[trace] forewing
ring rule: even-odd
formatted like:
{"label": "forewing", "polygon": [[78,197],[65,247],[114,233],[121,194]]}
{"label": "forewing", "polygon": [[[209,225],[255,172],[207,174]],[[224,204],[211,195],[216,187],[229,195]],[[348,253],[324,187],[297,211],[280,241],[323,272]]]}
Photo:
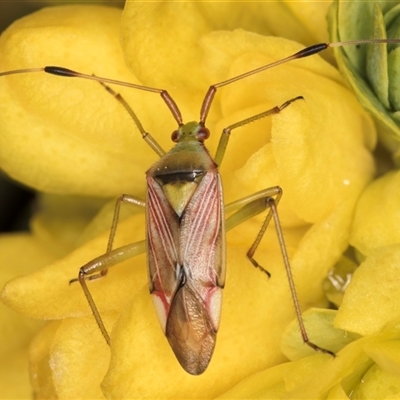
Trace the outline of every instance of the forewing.
{"label": "forewing", "polygon": [[176,291],[179,284],[175,271],[178,260],[179,238],[179,219],[166,198],[160,185],[152,177],[148,177],[147,181],[148,183],[146,216],[147,222],[147,254],[150,292],[154,301],[157,313],[164,331],[166,318],[169,312],[171,298]]}
{"label": "forewing", "polygon": [[207,172],[200,183],[190,202],[186,208],[181,222],[180,233],[180,257],[183,261],[184,267],[190,271],[191,280],[207,286],[212,283],[222,288],[225,281],[225,244],[224,213],[222,189],[220,177],[216,169]]}

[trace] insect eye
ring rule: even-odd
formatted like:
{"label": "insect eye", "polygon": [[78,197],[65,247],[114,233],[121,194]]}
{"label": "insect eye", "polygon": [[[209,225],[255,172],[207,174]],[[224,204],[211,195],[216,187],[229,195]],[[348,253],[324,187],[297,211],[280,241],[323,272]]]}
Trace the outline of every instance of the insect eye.
{"label": "insect eye", "polygon": [[205,127],[201,127],[198,131],[196,136],[199,141],[203,141],[207,139],[210,135],[210,133],[209,129]]}
{"label": "insect eye", "polygon": [[177,142],[179,141],[179,132],[180,131],[176,130],[172,132],[171,136],[171,140],[176,143]]}

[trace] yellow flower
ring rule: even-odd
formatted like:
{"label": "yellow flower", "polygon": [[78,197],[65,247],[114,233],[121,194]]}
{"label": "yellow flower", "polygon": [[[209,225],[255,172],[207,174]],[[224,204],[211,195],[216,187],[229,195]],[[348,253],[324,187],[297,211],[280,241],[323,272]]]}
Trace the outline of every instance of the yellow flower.
{"label": "yellow flower", "polygon": [[[32,237],[47,243],[61,258],[55,262],[8,283],[2,291],[2,302],[26,316],[49,321],[34,339],[30,349],[30,369],[34,393],[39,398],[207,398],[219,396],[250,375],[287,360],[278,346],[283,331],[294,315],[280,251],[272,226],[268,231],[255,257],[273,276],[269,279],[251,266],[245,255],[265,216],[259,216],[228,233],[228,267],[221,324],[216,349],[207,372],[195,378],[182,371],[160,329],[150,300],[143,254],[112,269],[106,278],[87,283],[111,336],[111,349],[106,346],[78,283],[68,284],[82,265],[105,251],[113,208],[108,203],[90,223],[90,214],[99,208],[98,203],[84,207],[54,197],[34,219]],[[339,72],[317,56],[287,64],[218,90],[207,122],[212,134],[207,147],[214,154],[222,128],[300,95],[304,96],[278,115],[233,131],[221,170],[227,203],[270,186],[281,185],[285,192],[279,208],[302,309],[326,305],[321,282],[347,246],[352,216],[358,196],[375,171],[371,151],[376,144],[375,126],[343,83]],[[261,9],[251,7],[254,20],[244,19],[247,4],[172,2],[128,2],[121,19],[120,10],[91,6],[69,6],[48,8],[17,22],[0,38],[0,71],[51,65],[58,65],[99,76],[168,89],[179,106],[186,121],[198,118],[201,102],[209,85],[284,57],[301,49],[301,44],[235,29],[263,26]],[[133,123],[119,103],[95,82],[34,73],[2,77],[0,81],[0,167],[15,179],[46,193],[112,198],[124,193],[145,197],[144,173],[157,158],[143,141]],[[117,89],[134,109],[145,128],[167,149],[171,147],[169,138],[176,125],[163,101],[155,94],[124,88]],[[118,227],[115,246],[144,239],[144,217],[141,211],[124,219]],[[325,342],[313,328],[310,339],[326,348]],[[324,361],[328,356],[315,356]]]}
{"label": "yellow flower", "polygon": [[400,242],[400,234],[398,229],[400,216],[398,207],[399,203],[400,187],[400,175],[399,171],[389,171],[388,173],[370,183],[363,193],[358,203],[353,221],[350,240],[351,245],[358,250],[362,258],[369,255],[379,248],[389,246]]}

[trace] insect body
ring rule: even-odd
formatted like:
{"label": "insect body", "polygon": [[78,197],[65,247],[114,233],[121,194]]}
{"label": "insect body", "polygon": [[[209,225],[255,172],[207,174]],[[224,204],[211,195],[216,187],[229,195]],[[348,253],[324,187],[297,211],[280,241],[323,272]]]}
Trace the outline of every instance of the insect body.
{"label": "insect body", "polygon": [[159,319],[170,344],[177,358],[184,368],[193,373],[202,372],[208,365],[215,346],[216,334],[218,330],[225,273],[224,213],[221,182],[216,165],[202,142],[209,136],[208,129],[192,121],[182,126],[172,134],[173,141],[177,142],[176,146],[151,168],[147,173],[147,205],[146,209],[148,266],[150,290]]}
{"label": "insect body", "polygon": [[[229,139],[231,131],[253,121],[278,113],[302,97],[298,96],[278,106],[224,128],[214,159],[210,155],[203,143],[210,135],[205,123],[217,89],[284,63],[315,54],[329,47],[365,43],[365,40],[314,45],[283,59],[211,86],[204,99],[200,112],[200,121],[184,124],[178,107],[166,91],[76,72],[62,67],[50,67],[18,70],[2,72],[0,76],[32,72],[44,72],[60,76],[84,78],[99,81],[122,104],[131,116],[146,142],[162,158],[147,171],[146,234],[148,268],[150,292],[163,330],[177,358],[184,369],[191,374],[198,375],[205,371],[211,359],[219,325],[222,295],[225,278],[225,231],[268,208],[268,212],[260,231],[246,255],[254,266],[266,272],[254,259],[254,255],[272,217],[273,218],[303,341],[315,350],[334,354],[309,341],[302,318],[278,215],[277,206],[283,191],[280,187],[268,188],[225,206],[233,214],[225,221],[221,182],[217,167],[221,165]],[[115,84],[152,92],[159,93],[169,108],[178,125],[178,129],[171,135],[176,147],[166,153],[144,129],[136,115],[124,99],[104,84]],[[89,262],[80,269],[78,280],[82,287],[101,331],[108,344],[110,339],[99,312],[88,288],[87,281],[103,276],[110,267],[144,251],[142,244],[131,244],[113,250],[113,242],[117,228],[121,203],[144,206],[144,202],[128,195],[122,195],[117,202],[106,253]],[[387,43],[389,40],[374,40],[373,43]]]}

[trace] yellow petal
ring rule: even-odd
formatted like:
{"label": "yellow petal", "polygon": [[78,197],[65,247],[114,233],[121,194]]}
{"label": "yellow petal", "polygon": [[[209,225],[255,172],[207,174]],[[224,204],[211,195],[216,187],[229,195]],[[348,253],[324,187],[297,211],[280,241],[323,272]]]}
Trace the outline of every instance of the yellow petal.
{"label": "yellow petal", "polygon": [[[310,45],[320,42],[327,42],[329,39],[327,32],[327,25],[326,16],[332,1],[326,1],[315,2],[305,1],[296,2],[288,1],[284,1],[285,5],[301,24],[300,30],[302,35],[308,34],[307,40],[300,40],[294,35],[291,37],[286,34],[278,35]],[[296,30],[297,35],[300,33]]]}
{"label": "yellow petal", "polygon": [[62,321],[51,321],[38,333],[32,341],[29,352],[30,368],[30,373],[33,392],[40,398],[53,398],[57,396],[51,374],[51,367],[49,363],[50,354],[52,341]]}
{"label": "yellow petal", "polygon": [[398,399],[400,395],[400,382],[399,375],[393,375],[383,370],[376,365],[375,365],[370,368],[366,374],[364,374],[361,382],[352,394],[356,398],[376,400],[383,399]]}
{"label": "yellow petal", "polygon": [[[33,273],[14,279],[5,286],[2,293],[2,301],[14,310],[34,318],[49,319],[58,319],[66,317],[92,314],[78,282],[70,284],[70,280],[77,278],[80,267],[95,257],[105,253],[109,234],[107,232],[55,263]],[[122,263],[105,278],[93,281],[90,288],[100,310],[114,310],[122,307],[133,293],[147,283],[147,276],[144,270],[134,266],[144,264],[144,254],[133,261]],[[134,241],[136,236],[137,240],[144,238],[143,225],[143,215],[137,216],[120,223],[118,231],[116,246]],[[68,303],[64,300],[68,298]]]}
{"label": "yellow petal", "polygon": [[[2,361],[0,369],[1,395],[5,398],[27,398],[31,396],[31,389],[28,374],[28,346],[33,335],[42,327],[43,323],[39,321],[35,321],[18,314],[14,311],[7,308],[4,304],[0,304],[0,357]],[[0,237],[0,264],[2,267],[0,270],[0,288],[8,281],[16,276],[28,273],[52,261],[52,257],[40,243],[29,234],[14,234]]]}
{"label": "yellow petal", "polygon": [[396,171],[392,171],[372,182],[365,190],[362,194],[356,208],[351,231],[350,243],[365,256],[373,253],[375,248],[391,245],[400,242],[399,223],[399,217],[398,207],[400,199],[400,173]]}
{"label": "yellow petal", "polygon": [[381,369],[395,376],[400,376],[400,340],[390,341],[384,341],[376,343],[371,344],[366,350],[367,354],[376,362]]}
{"label": "yellow petal", "polygon": [[312,357],[308,357],[298,361],[289,363],[282,364],[264,371],[259,372],[246,379],[232,389],[222,395],[217,399],[274,399],[286,397],[289,390],[288,385],[293,387],[290,381],[293,379],[297,386],[311,375],[315,376],[319,370],[326,362],[326,356],[319,355]]}
{"label": "yellow petal", "polygon": [[398,284],[398,266],[400,262],[400,246],[398,244],[381,248],[370,253],[366,260],[355,272],[352,281],[347,290],[335,321],[335,326],[339,328],[364,335],[372,334],[380,331],[384,326],[400,317],[400,307],[399,303],[392,300],[400,297],[400,288]]}
{"label": "yellow petal", "polygon": [[[45,249],[29,234],[0,236],[0,264],[5,267],[1,269],[0,282],[0,287],[3,287],[6,282],[17,276],[27,274],[51,262],[54,258],[47,253]],[[1,303],[0,326],[4,327],[0,330],[1,334],[1,342],[4,346],[1,351],[8,352],[28,343],[33,334],[38,330],[41,324],[21,316],[10,310]]]}
{"label": "yellow petal", "polygon": [[340,384],[337,384],[330,390],[328,395],[327,398],[329,400],[347,400],[351,398],[348,396],[347,395]]}
{"label": "yellow petal", "polygon": [[[254,374],[229,391],[218,397],[218,399],[269,399],[275,399],[282,398],[287,392],[284,381],[284,377],[292,372],[294,368],[294,363],[284,363],[273,368]],[[308,373],[312,373],[312,369],[318,369],[318,363],[310,364],[309,359],[305,359],[298,362],[305,366],[304,370]]]}
{"label": "yellow petal", "polygon": [[[31,219],[30,224],[31,230],[34,236],[53,254],[62,257],[82,243],[82,231],[88,229],[88,225],[92,220],[104,203],[104,199],[98,199],[69,196],[47,195],[41,195],[36,198],[36,202],[38,210]],[[98,234],[110,228],[111,215],[107,221],[107,226],[102,230],[96,232]],[[112,208],[116,202],[112,201]]]}
{"label": "yellow petal", "polygon": [[[345,331],[333,328],[333,321],[336,315],[336,311],[324,309],[308,309],[303,315],[305,325],[309,339],[311,342],[325,349],[336,353],[348,344],[360,336],[354,334],[349,334]],[[308,345],[304,344],[300,332],[297,319],[294,319],[286,328],[282,340],[282,349],[284,353],[289,359],[294,360],[300,359],[307,356],[315,355],[315,350],[311,349]]]}
{"label": "yellow petal", "polygon": [[[68,399],[77,398],[104,399],[100,386],[101,380],[107,369],[109,361],[109,350],[92,316],[84,318],[65,319],[59,322],[51,322],[39,333],[32,343],[30,353],[30,362],[31,376],[33,388],[38,398],[53,398]],[[115,319],[114,315],[103,315],[107,327],[111,326]]]}
{"label": "yellow petal", "polygon": [[30,398],[32,391],[31,385],[28,374],[28,350],[26,345],[24,346],[2,355],[2,362],[0,367],[1,396],[5,399],[26,399]]}

